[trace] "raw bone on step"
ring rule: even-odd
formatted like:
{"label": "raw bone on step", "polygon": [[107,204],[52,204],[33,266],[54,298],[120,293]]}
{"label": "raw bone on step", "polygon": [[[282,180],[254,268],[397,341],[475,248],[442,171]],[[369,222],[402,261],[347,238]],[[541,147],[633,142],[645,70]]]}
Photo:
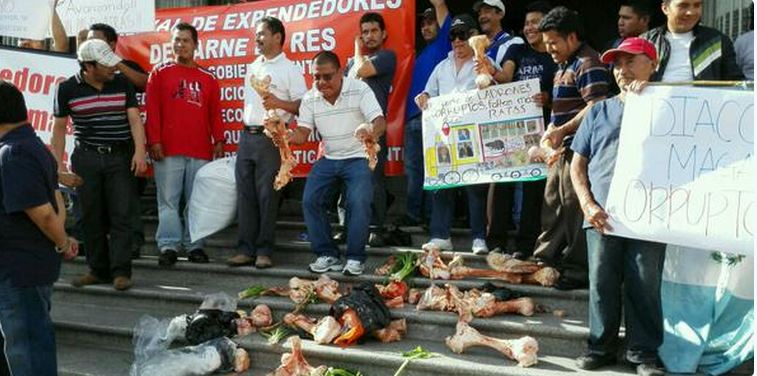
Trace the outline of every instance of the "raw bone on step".
{"label": "raw bone on step", "polygon": [[250,315],[252,324],[255,328],[260,328],[267,327],[271,325],[273,321],[272,317],[272,313],[270,309],[267,305],[263,304],[259,304],[252,310]]}
{"label": "raw bone on step", "polygon": [[528,284],[545,286],[546,287],[551,287],[555,285],[561,274],[554,268],[550,267],[545,267],[535,273],[524,275],[523,280],[524,283]]}
{"label": "raw bone on step", "polygon": [[417,310],[425,310],[446,311],[453,307],[449,300],[446,289],[433,285],[432,285],[423,293],[416,307]]}
{"label": "raw bone on step", "polygon": [[324,302],[328,304],[332,304],[342,296],[338,289],[339,287],[339,282],[330,279],[327,275],[323,274],[315,281],[314,286],[315,292],[319,299]]}
{"label": "raw bone on step", "polygon": [[384,264],[374,270],[374,275],[383,276],[389,275],[396,264],[397,263],[397,259],[394,255],[390,255],[387,259]]}
{"label": "raw bone on step", "polygon": [[484,293],[473,302],[473,315],[477,317],[490,317],[504,313],[517,313],[526,316],[532,316],[535,309],[535,302],[530,298],[526,297],[505,301],[497,301],[492,293]]}
{"label": "raw bone on step", "polygon": [[524,367],[528,367],[537,363],[538,343],[534,338],[527,336],[514,340],[507,340],[499,339],[482,335],[476,330],[463,321],[458,321],[455,334],[445,339],[446,346],[459,355],[468,348],[475,346],[484,346],[489,347],[498,351],[507,357],[518,362],[518,366]]}
{"label": "raw bone on step", "polygon": [[299,328],[312,335],[316,343],[321,344],[331,343],[336,336],[340,333],[341,327],[334,317],[327,315],[317,321],[302,314],[287,313],[284,317],[283,320],[286,325]]}
{"label": "raw bone on step", "polygon": [[295,336],[288,338],[288,340],[293,352],[283,354],[281,360],[281,365],[267,376],[322,376],[326,373],[327,369],[325,366],[314,367],[309,364],[304,357],[301,348],[301,341],[299,337]]}
{"label": "raw bone on step", "polygon": [[540,266],[534,262],[530,261],[525,261],[519,260],[508,254],[504,254],[497,252],[492,252],[485,258],[489,267],[496,271],[521,274],[531,274],[543,268]]}
{"label": "raw bone on step", "polygon": [[407,331],[407,325],[405,319],[392,320],[387,327],[373,332],[374,337],[378,339],[383,343],[393,342],[400,341],[402,337]]}

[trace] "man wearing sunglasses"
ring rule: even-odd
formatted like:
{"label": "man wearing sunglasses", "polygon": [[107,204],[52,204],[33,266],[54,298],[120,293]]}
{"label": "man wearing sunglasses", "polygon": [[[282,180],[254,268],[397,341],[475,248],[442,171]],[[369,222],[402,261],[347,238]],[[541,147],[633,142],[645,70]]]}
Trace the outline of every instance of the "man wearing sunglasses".
{"label": "man wearing sunglasses", "polygon": [[[366,138],[378,140],[387,128],[382,109],[373,92],[365,82],[344,76],[337,55],[329,51],[322,51],[313,59],[314,73],[313,87],[303,97],[299,110],[298,126],[290,135],[291,142],[298,144],[305,142],[312,131],[317,130],[321,136],[325,156],[314,164],[307,178],[303,196],[303,207],[304,217],[312,248],[318,259],[309,266],[309,270],[316,273],[341,270],[346,275],[361,275],[366,257],[365,248],[368,237],[374,186],[372,174],[362,140]],[[347,212],[346,216],[348,229],[347,240],[346,265],[342,265],[337,247],[331,236],[331,225],[326,214],[331,194],[338,183],[344,186]]]}
{"label": "man wearing sunglasses", "polygon": [[[424,91],[416,97],[416,102],[419,108],[425,110],[430,97],[448,94],[465,92],[476,88],[475,81],[476,76],[473,50],[467,42],[470,37],[478,34],[476,23],[471,16],[464,14],[455,17],[451,25],[449,36],[451,41],[452,49],[447,58],[437,65],[431,75]],[[450,229],[454,206],[454,194],[452,189],[434,191],[430,229],[431,240],[424,247],[430,246],[446,251],[452,251],[452,243],[450,237]],[[465,186],[468,199],[470,227],[473,239],[471,250],[476,254],[486,254],[488,250],[485,239],[486,232],[485,209],[486,198],[488,187],[484,185]]]}

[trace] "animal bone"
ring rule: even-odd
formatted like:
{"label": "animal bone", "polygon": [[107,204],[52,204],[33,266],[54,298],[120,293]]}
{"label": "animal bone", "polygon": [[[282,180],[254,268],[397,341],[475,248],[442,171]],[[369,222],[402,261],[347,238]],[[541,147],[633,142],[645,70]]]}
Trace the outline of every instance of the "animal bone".
{"label": "animal bone", "polygon": [[323,274],[315,281],[314,286],[315,292],[319,299],[325,303],[332,304],[338,299],[342,296],[338,289],[339,283],[331,279],[327,275]]}
{"label": "animal bone", "polygon": [[260,328],[270,326],[272,323],[272,313],[269,307],[264,304],[260,304],[255,307],[252,311],[250,315],[252,320],[252,325],[257,328]]}
{"label": "animal bone", "polygon": [[491,317],[503,313],[517,313],[526,316],[532,316],[535,309],[535,302],[530,298],[525,297],[501,302],[496,301],[494,295],[488,293],[484,293],[479,298],[474,301],[473,308],[473,314],[477,317]]}
{"label": "animal bone", "polygon": [[374,337],[378,339],[383,343],[393,342],[400,341],[402,337],[407,331],[407,325],[405,319],[392,320],[388,326],[382,329],[377,330],[373,332]]}
{"label": "animal bone", "polygon": [[525,261],[519,260],[508,254],[504,254],[496,252],[491,252],[486,258],[488,266],[497,271],[504,272],[522,274],[534,273],[542,268],[542,267],[535,263],[530,261]]}
{"label": "animal bone", "polygon": [[488,72],[482,70],[487,61],[486,52],[485,54],[486,48],[491,44],[487,36],[482,34],[469,38],[468,41],[469,45],[474,49],[475,59],[479,64],[480,68],[475,79],[476,85],[480,90],[490,86],[493,78]]}
{"label": "animal bone", "polygon": [[446,289],[433,285],[432,285],[423,293],[416,307],[417,310],[427,310],[446,311],[453,307],[449,300]]}
{"label": "animal bone", "polygon": [[288,313],[284,316],[283,321],[286,325],[299,328],[313,336],[315,342],[319,344],[325,344],[329,343],[340,333],[341,327],[337,321],[331,316],[325,316],[316,322],[316,320],[301,314]]}
{"label": "animal bone", "polygon": [[300,337],[293,336],[288,339],[288,342],[292,348],[292,352],[283,354],[281,360],[281,365],[267,376],[323,376],[327,369],[325,366],[314,367],[309,364],[302,354]]}
{"label": "animal bone", "polygon": [[407,301],[410,304],[417,304],[420,300],[423,293],[424,292],[419,289],[415,288],[409,289]]}
{"label": "animal bone", "polygon": [[527,284],[538,285],[549,287],[554,286],[560,276],[560,272],[551,267],[545,267],[532,274],[523,275],[523,282]]}
{"label": "animal bone", "polygon": [[383,265],[375,269],[374,274],[374,275],[383,276],[389,275],[392,269],[393,269],[397,262],[397,258],[393,255],[392,255],[387,258],[387,259]]}
{"label": "animal bone", "polygon": [[458,321],[455,334],[445,339],[446,346],[459,355],[468,348],[475,346],[485,346],[497,350],[508,358],[517,361],[519,367],[528,367],[537,363],[538,342],[533,338],[528,336],[513,340],[509,340],[499,339],[482,335],[476,330],[463,321]]}
{"label": "animal bone", "polygon": [[367,123],[363,123],[356,129],[356,133],[360,130],[367,130],[367,136],[362,137],[360,140],[364,147],[366,153],[366,157],[368,160],[369,168],[374,171],[378,161],[378,153],[381,148],[376,139],[373,135],[372,130],[372,125]]}

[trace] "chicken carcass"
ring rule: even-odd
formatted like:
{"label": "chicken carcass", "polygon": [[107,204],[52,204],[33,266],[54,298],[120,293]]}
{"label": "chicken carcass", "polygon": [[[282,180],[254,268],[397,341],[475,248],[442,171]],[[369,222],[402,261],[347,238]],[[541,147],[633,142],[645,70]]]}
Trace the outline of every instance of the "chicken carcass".
{"label": "chicken carcass", "polygon": [[533,273],[543,268],[534,262],[518,260],[511,255],[495,252],[491,252],[486,258],[488,266],[497,271],[520,274],[526,274]]}
{"label": "chicken carcass", "polygon": [[453,307],[449,300],[446,289],[433,285],[432,285],[423,293],[416,307],[417,310],[425,310],[446,311]]}
{"label": "chicken carcass", "polygon": [[326,373],[327,369],[325,366],[314,367],[310,365],[304,357],[301,348],[301,338],[294,336],[289,338],[287,342],[291,346],[292,352],[283,354],[281,360],[281,365],[267,376],[322,376]]}
{"label": "chicken carcass", "polygon": [[338,289],[339,287],[339,283],[333,280],[323,273],[315,282],[314,285],[315,292],[317,297],[322,301],[329,304],[333,304],[334,302],[342,296]]}
{"label": "chicken carcass", "polygon": [[389,325],[382,329],[377,330],[373,332],[374,337],[378,339],[383,343],[393,342],[400,341],[402,337],[407,331],[407,325],[405,319],[392,320]]}
{"label": "chicken carcass", "polygon": [[428,243],[423,246],[424,255],[418,258],[418,267],[422,275],[431,279],[441,279],[445,280],[450,279],[450,275],[448,265],[442,260],[441,251],[437,246],[431,243]]}
{"label": "chicken carcass", "polygon": [[477,317],[490,317],[504,313],[517,313],[526,316],[533,316],[535,309],[535,302],[530,298],[525,297],[506,301],[496,301],[495,296],[490,293],[484,293],[473,302],[473,315]]}
{"label": "chicken carcass", "polygon": [[[274,182],[274,190],[281,190],[292,178],[291,170],[295,167],[297,163],[289,144],[286,125],[276,112],[275,108],[267,111],[266,117],[263,121],[266,133],[272,140],[279,150],[281,163],[280,168]],[[264,99],[270,95],[271,76],[260,79],[253,75],[250,77],[250,84],[260,97]]]}
{"label": "chicken carcass", "polygon": [[506,340],[485,336],[481,334],[467,323],[463,321],[458,321],[455,334],[445,339],[446,346],[455,353],[460,354],[468,348],[475,346],[485,346],[497,350],[508,358],[517,361],[519,366],[524,367],[528,367],[537,363],[538,342],[533,338],[528,336],[513,340]]}
{"label": "chicken carcass", "polygon": [[[488,66],[486,63],[487,56],[485,52],[490,45],[490,41],[486,35],[478,35],[467,39],[470,46],[474,51],[474,59],[478,62],[480,67]],[[475,80],[476,85],[478,89],[483,89],[491,85],[493,79],[492,75],[485,71],[481,70],[476,72],[477,74]]]}

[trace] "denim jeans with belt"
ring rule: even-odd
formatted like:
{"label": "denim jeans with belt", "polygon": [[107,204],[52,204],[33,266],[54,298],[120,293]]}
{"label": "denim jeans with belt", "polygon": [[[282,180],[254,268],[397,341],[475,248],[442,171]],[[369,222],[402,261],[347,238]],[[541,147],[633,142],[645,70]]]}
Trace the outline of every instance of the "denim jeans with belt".
{"label": "denim jeans with belt", "polygon": [[57,375],[57,364],[54,328],[50,316],[52,286],[20,287],[14,286],[8,275],[0,274],[0,327],[4,343],[3,352],[0,356],[0,362],[7,362],[0,367],[0,371],[7,367],[10,374],[16,376],[52,376]]}
{"label": "denim jeans with belt", "polygon": [[368,166],[367,158],[352,158],[341,160],[322,158],[314,164],[308,175],[303,195],[303,209],[305,222],[312,249],[317,256],[324,256],[339,257],[339,251],[331,236],[331,225],[328,219],[327,212],[332,197],[340,182],[344,185],[346,204],[347,246],[347,259],[364,262],[366,258],[365,249],[368,238],[374,187],[372,173]]}
{"label": "denim jeans with belt", "polygon": [[588,248],[589,274],[589,313],[590,335],[588,342],[589,352],[601,356],[616,353],[619,347],[618,334],[622,313],[625,312],[626,339],[627,343],[626,358],[631,363],[651,362],[657,360],[657,350],[663,339],[663,326],[660,287],[665,255],[665,244],[601,234],[592,227],[586,230]]}
{"label": "denim jeans with belt", "polygon": [[[195,177],[200,168],[210,161],[182,156],[170,156],[154,163],[154,174],[157,191],[158,213],[159,222],[156,234],[157,245],[162,252],[169,249],[177,250],[181,244],[185,250],[190,251],[203,248],[204,243],[202,239],[191,243],[188,228],[186,224],[186,215],[190,200]],[[180,202],[183,194],[185,206],[180,215]],[[184,219],[184,225],[182,225],[182,215]]]}

